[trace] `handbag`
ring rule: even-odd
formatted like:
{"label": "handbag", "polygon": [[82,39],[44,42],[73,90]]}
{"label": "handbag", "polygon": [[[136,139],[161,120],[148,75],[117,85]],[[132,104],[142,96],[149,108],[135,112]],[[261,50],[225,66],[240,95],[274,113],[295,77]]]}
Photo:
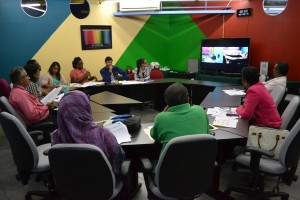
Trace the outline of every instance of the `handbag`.
{"label": "handbag", "polygon": [[274,158],[277,159],[279,154],[280,149],[286,137],[288,136],[289,132],[288,130],[281,129],[277,129],[266,127],[260,127],[251,125],[249,128],[249,132],[247,142],[247,146],[258,147],[269,151],[274,152]]}

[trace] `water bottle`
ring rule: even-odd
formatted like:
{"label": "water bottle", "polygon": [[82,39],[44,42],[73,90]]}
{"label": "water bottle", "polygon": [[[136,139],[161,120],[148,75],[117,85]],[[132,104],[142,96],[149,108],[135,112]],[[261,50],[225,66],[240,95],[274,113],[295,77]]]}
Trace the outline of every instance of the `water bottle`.
{"label": "water bottle", "polygon": [[69,84],[67,84],[63,86],[63,92],[65,95],[69,93],[69,86],[70,88]]}

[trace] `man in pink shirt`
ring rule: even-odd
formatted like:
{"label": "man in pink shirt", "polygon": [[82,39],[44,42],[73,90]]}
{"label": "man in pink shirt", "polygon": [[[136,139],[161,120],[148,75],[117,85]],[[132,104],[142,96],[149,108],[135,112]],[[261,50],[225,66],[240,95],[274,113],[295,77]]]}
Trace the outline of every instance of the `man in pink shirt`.
{"label": "man in pink shirt", "polygon": [[42,121],[51,121],[57,124],[56,119],[56,113],[52,113],[52,109],[54,108],[53,102],[46,105],[42,104],[33,94],[29,93],[26,89],[29,83],[29,77],[23,67],[16,67],[11,70],[10,77],[11,81],[14,85],[9,97],[9,102],[19,115],[24,119],[25,123],[29,126],[38,123]]}
{"label": "man in pink shirt", "polygon": [[259,74],[257,69],[253,67],[245,67],[242,71],[242,82],[245,88],[246,88],[246,92],[245,101],[243,105],[237,108],[236,112],[242,117],[247,119],[251,119],[254,125],[259,126],[263,126],[276,128],[280,128],[282,121],[278,112],[277,108],[271,95],[265,87],[259,80]]}

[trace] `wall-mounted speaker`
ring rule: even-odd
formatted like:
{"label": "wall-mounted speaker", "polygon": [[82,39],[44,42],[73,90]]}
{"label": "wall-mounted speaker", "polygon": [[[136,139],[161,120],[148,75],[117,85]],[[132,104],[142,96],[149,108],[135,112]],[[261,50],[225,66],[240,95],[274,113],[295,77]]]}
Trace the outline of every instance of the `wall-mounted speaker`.
{"label": "wall-mounted speaker", "polygon": [[260,75],[265,75],[267,78],[268,74],[268,66],[269,62],[267,61],[261,61],[260,64]]}

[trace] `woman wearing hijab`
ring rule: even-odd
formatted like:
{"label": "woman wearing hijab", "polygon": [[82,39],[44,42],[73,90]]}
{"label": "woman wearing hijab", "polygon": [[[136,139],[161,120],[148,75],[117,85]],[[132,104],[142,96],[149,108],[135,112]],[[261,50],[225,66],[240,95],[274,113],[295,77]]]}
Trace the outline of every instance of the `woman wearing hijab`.
{"label": "woman wearing hijab", "polygon": [[121,147],[117,142],[116,138],[111,132],[111,131],[103,127],[96,125],[93,121],[92,116],[92,112],[89,100],[87,96],[83,92],[79,91],[72,91],[64,96],[60,102],[57,117],[57,121],[58,129],[54,131],[51,137],[51,141],[52,145],[59,143],[73,143],[88,144],[92,144],[98,147],[103,151],[110,162],[112,166],[114,173],[118,176],[119,174],[121,161],[124,159],[125,155]]}

